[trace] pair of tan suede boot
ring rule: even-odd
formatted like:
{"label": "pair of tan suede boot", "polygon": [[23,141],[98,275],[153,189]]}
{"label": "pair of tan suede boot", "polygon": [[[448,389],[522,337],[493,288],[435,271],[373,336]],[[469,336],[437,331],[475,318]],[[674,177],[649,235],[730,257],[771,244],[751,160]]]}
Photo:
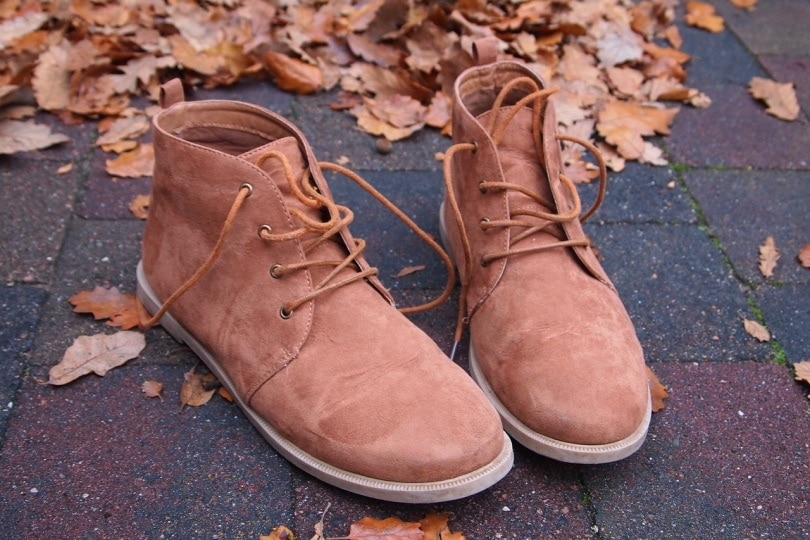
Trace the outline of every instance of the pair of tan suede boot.
{"label": "pair of tan suede boot", "polygon": [[[641,446],[649,426],[650,401],[642,351],[624,307],[583,234],[581,223],[595,208],[582,213],[575,186],[563,174],[549,88],[523,64],[494,61],[493,50],[478,51],[480,65],[463,72],[455,83],[454,143],[445,155],[445,198],[440,215],[443,240],[459,270],[462,289],[457,334],[469,323],[471,378],[395,307],[393,300],[363,256],[364,243],[350,234],[351,211],[333,200],[321,170],[340,170],[359,182],[391,209],[397,209],[357,176],[337,166],[318,163],[302,133],[287,120],[259,106],[229,101],[185,102],[179,80],[163,85],[163,109],[153,120],[156,162],[150,208],[137,275],[139,297],[158,323],[193,350],[217,376],[266,440],[292,463],[328,483],[356,493],[390,501],[424,503],[462,498],[490,487],[506,475],[514,462],[510,436],[537,453],[567,462],[600,463],[625,458]],[[422,238],[435,243],[411,222]]]}

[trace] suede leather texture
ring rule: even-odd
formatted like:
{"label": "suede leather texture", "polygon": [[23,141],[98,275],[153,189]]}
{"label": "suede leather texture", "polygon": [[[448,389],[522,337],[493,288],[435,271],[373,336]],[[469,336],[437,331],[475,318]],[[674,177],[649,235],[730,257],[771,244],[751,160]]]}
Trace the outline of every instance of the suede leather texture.
{"label": "suede leather texture", "polygon": [[[443,219],[453,255],[469,286],[466,300],[472,347],[486,380],[507,409],[534,432],[564,442],[586,445],[610,444],[629,437],[644,421],[649,393],[643,354],[628,314],[590,246],[556,247],[532,253],[511,255],[484,266],[480,263],[482,255],[558,242],[552,232],[564,239],[582,239],[586,237],[578,219],[551,226],[513,244],[510,237],[523,229],[506,227],[484,230],[480,219],[505,220],[519,208],[563,213],[575,205],[571,194],[559,178],[561,161],[552,102],[545,102],[542,120],[542,155],[538,155],[532,137],[532,111],[528,106],[517,112],[497,147],[486,130],[489,116],[497,113],[501,119],[528,90],[514,90],[499,111],[490,110],[500,89],[513,78],[529,76],[542,88],[546,86],[530,69],[510,61],[467,69],[456,81],[453,114],[455,143],[476,142],[478,151],[457,153],[451,166],[452,187],[472,249],[472,274],[464,276],[465,260],[459,229],[446,203]],[[554,204],[547,208],[516,190],[478,190],[479,181],[521,184]]]}
{"label": "suede leather texture", "polygon": [[[371,478],[408,483],[446,480],[480,469],[498,456],[504,445],[501,421],[481,391],[460,367],[451,362],[426,335],[396,310],[388,293],[375,277],[353,282],[300,305],[287,320],[278,313],[284,303],[308,294],[334,267],[315,266],[272,277],[269,271],[274,264],[291,264],[314,260],[343,260],[355,242],[346,228],[308,253],[304,251],[317,233],[286,241],[260,239],[259,228],[267,224],[275,234],[301,228],[301,221],[289,211],[295,207],[312,218],[325,219],[324,210],[307,207],[292,194],[279,159],[262,159],[272,150],[285,155],[297,179],[306,169],[321,193],[329,197],[329,189],[302,134],[286,120],[260,107],[228,101],[176,102],[153,119],[156,162],[150,211],[144,235],[143,262],[147,279],[161,300],[168,298],[205,260],[212,251],[240,185],[248,182],[254,189],[238,213],[221,255],[209,271],[170,308],[171,315],[212,353],[249,406],[298,447],[330,465]],[[349,265],[333,279],[338,282],[359,270]],[[368,268],[361,256],[357,267]]]}

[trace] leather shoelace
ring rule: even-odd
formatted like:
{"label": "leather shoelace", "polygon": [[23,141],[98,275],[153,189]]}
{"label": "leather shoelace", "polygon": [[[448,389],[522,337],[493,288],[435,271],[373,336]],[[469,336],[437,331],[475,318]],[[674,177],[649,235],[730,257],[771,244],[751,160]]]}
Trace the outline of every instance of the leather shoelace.
{"label": "leather shoelace", "polygon": [[[287,157],[279,151],[269,151],[257,162],[259,166],[268,159],[275,159],[281,163],[287,183],[298,201],[313,209],[325,209],[329,218],[326,222],[314,219],[301,210],[293,207],[288,210],[300,222],[301,226],[288,232],[274,233],[269,225],[262,225],[259,229],[259,237],[266,242],[282,242],[295,240],[314,233],[319,234],[303,248],[307,256],[354,221],[354,215],[349,208],[337,204],[319,192],[318,188],[309,181],[309,169],[297,180]],[[290,318],[297,307],[317,297],[354,282],[376,275],[379,271],[373,267],[362,270],[355,262],[365,249],[365,241],[355,238],[355,246],[343,260],[321,260],[314,258],[295,263],[273,265],[269,270],[272,277],[280,278],[290,273],[318,266],[334,267],[310,292],[298,298],[291,299],[279,308],[281,318]],[[448,272],[445,288],[437,298],[423,304],[400,308],[401,313],[407,314],[426,311],[442,303],[449,297],[455,284],[455,270],[450,257],[434,239],[397,207],[357,174],[337,164],[319,161],[318,166],[322,169],[339,173],[355,182],[402,221],[440,256]],[[140,325],[145,328],[155,326],[168,311],[173,303],[203,277],[221,255],[227,238],[239,211],[253,190],[251,184],[241,184],[215,245],[206,261],[168,298],[153,316]],[[344,269],[353,265],[357,271],[348,277],[335,282],[336,276]]]}
{"label": "leather shoelace", "polygon": [[[581,202],[574,182],[560,171],[559,178],[570,194],[573,207],[564,212],[548,211],[540,209],[512,209],[507,219],[493,220],[481,216],[480,225],[484,231],[499,228],[519,228],[520,232],[510,236],[510,246],[507,250],[484,254],[478,263],[485,266],[500,259],[554,248],[590,245],[586,238],[574,240],[565,239],[555,226],[578,219],[583,222],[597,210],[604,198],[607,176],[604,160],[596,147],[587,141],[571,135],[557,134],[555,139],[580,144],[595,156],[599,169],[599,189],[595,202],[585,213],[581,215]],[[531,131],[537,156],[543,160],[542,117],[544,106],[548,97],[555,92],[557,88],[541,89],[531,77],[517,77],[501,89],[493,104],[486,128],[496,148],[499,146],[508,126],[522,108],[531,105],[533,113]],[[444,176],[447,199],[459,230],[465,259],[464,275],[451,359],[462,336],[464,324],[469,322],[467,311],[467,294],[473,269],[472,250],[468,235],[464,227],[462,215],[453,189],[452,174],[452,158],[459,151],[477,152],[479,145],[475,142],[453,144],[444,155]],[[517,183],[481,181],[477,185],[483,196],[492,193],[516,191],[530,198],[543,208],[556,209],[556,205],[539,194]],[[516,243],[540,231],[552,234],[558,241],[525,248],[513,248]],[[505,114],[500,110],[509,93],[521,85],[530,87],[529,93],[516,102]]]}

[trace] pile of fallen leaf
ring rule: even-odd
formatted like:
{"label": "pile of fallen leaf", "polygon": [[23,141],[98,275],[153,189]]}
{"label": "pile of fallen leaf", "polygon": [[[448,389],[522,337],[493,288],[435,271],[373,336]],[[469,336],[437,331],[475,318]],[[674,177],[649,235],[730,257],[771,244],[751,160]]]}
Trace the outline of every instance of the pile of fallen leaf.
{"label": "pile of fallen leaf", "polygon": [[[53,112],[67,124],[98,119],[101,136],[96,144],[121,156],[108,162],[108,171],[115,176],[150,176],[153,149],[136,141],[148,128],[148,112],[132,106],[133,96],[157,97],[160,83],[177,75],[190,85],[226,86],[246,78],[270,79],[283,90],[304,94],[339,87],[342,91],[332,108],[355,115],[359,129],[393,142],[429,126],[450,134],[451,87],[457,74],[472,63],[471,44],[480,37],[497,36],[501,58],[525,62],[560,90],[554,96],[561,130],[598,142],[612,170],[621,170],[626,159],[665,165],[663,153],[644,137],[667,134],[680,103],[703,108],[711,103],[707,96],[684,85],[689,55],[680,50],[682,41],[673,19],[678,0],[542,0],[510,1],[332,0],[151,0],[139,1],[67,0],[63,2],[8,0],[0,3],[0,154],[24,151],[66,141],[66,137],[26,119],[37,109]],[[772,80],[751,85],[753,96],[769,101],[769,113],[785,116],[784,110],[798,110],[790,83],[774,89]],[[685,23],[714,32],[723,31],[723,20],[708,3],[687,1]],[[597,174],[574,146],[564,151],[568,175],[584,182]],[[757,0],[730,0],[740,7],[751,8]]]}

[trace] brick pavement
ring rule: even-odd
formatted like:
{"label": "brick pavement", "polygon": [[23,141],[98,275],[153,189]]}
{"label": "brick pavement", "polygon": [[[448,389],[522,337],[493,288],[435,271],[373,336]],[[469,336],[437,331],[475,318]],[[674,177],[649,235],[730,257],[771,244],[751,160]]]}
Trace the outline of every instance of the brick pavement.
{"label": "brick pavement", "polygon": [[[331,488],[294,469],[268,447],[235,406],[221,399],[179,414],[175,402],[184,372],[196,363],[195,356],[160,330],[150,331],[142,357],[101,378],[91,375],[60,389],[39,384],[76,336],[104,331],[100,324],[71,312],[68,296],[102,283],[133,292],[143,223],[132,218],[126,207],[132,196],[148,189],[149,179],[111,181],[103,171],[104,156],[90,147],[92,127],[57,128],[69,132],[73,143],[43,151],[0,158],[0,274],[7,285],[0,289],[0,532],[2,538],[256,538],[282,522],[307,539],[328,502],[327,533],[338,537],[363,515],[417,519],[432,510],[453,512],[452,527],[473,538],[809,538],[810,409],[805,389],[793,381],[787,363],[810,359],[810,274],[792,259],[810,239],[810,47],[805,29],[810,9],[805,0],[764,0],[753,13],[741,12],[723,0],[714,0],[730,29],[719,36],[682,27],[686,51],[694,55],[687,82],[709,94],[715,102],[708,110],[682,109],[669,136],[659,141],[668,149],[671,167],[656,168],[634,164],[610,179],[606,203],[588,227],[636,325],[649,363],[671,390],[666,409],[654,415],[647,444],[632,457],[616,464],[588,467],[556,463],[517,448],[515,470],[494,488],[465,500],[439,505],[404,506],[370,500]],[[376,153],[373,139],[355,130],[352,118],[327,110],[333,96],[298,97],[256,84],[196,94],[255,102],[290,117],[307,134],[321,160],[343,157],[435,235],[442,176],[434,156],[448,141],[429,131],[397,145],[390,156]],[[357,212],[356,235],[368,239],[370,259],[403,303],[418,301],[442,286],[444,277],[428,271],[393,280],[396,270],[415,263],[441,268],[426,248],[351,186],[335,183],[334,192]],[[745,92],[753,74],[796,82],[803,118],[790,124],[770,117]],[[413,317],[444,349],[450,347],[455,298],[433,313]],[[784,253],[773,280],[763,281],[756,268],[757,247],[770,234]],[[742,318],[761,317],[775,335],[771,344],[760,344],[742,331]],[[144,399],[139,384],[148,378],[165,382],[167,401]],[[72,172],[56,177],[54,170],[72,160]]]}

